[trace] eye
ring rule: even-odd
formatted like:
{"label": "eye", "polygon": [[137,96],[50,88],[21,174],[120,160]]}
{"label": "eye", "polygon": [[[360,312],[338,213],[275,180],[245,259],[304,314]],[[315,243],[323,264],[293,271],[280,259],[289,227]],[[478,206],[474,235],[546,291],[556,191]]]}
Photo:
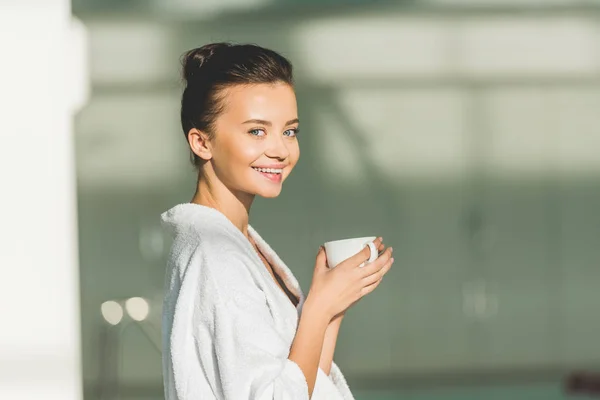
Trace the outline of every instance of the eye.
{"label": "eye", "polygon": [[294,137],[299,133],[299,128],[293,128],[285,131],[284,134],[285,136]]}
{"label": "eye", "polygon": [[265,129],[259,128],[254,128],[256,129],[251,129],[248,133],[254,136],[263,136],[266,134],[264,130]]}

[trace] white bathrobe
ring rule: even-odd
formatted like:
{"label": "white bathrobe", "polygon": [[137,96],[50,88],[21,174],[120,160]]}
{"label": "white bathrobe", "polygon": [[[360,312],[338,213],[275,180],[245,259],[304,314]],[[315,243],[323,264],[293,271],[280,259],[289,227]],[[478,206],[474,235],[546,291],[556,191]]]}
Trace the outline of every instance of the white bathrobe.
{"label": "white bathrobe", "polygon": [[[162,214],[163,224],[171,228],[174,238],[167,265],[166,288],[163,315],[163,371],[166,400],[207,400],[211,399],[232,400],[308,400],[308,385],[298,365],[287,358],[295,335],[304,297],[294,276],[277,255],[250,225],[248,230],[258,247],[282,278],[290,290],[301,299],[297,309],[273,279],[249,241],[223,214],[212,208],[189,203],[179,205]],[[339,368],[333,363],[329,377],[319,368],[312,400],[349,400],[353,397]]]}

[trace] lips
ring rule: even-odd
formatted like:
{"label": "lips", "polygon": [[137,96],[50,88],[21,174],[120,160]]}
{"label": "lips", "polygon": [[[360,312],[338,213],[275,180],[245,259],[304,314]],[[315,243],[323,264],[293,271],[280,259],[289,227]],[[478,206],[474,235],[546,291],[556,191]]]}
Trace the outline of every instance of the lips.
{"label": "lips", "polygon": [[265,178],[272,182],[279,183],[282,181],[282,169],[263,168],[259,168],[253,167],[254,170]]}
{"label": "lips", "polygon": [[255,166],[251,167],[261,172],[272,173],[282,173],[285,166],[283,165],[279,165],[275,166]]}

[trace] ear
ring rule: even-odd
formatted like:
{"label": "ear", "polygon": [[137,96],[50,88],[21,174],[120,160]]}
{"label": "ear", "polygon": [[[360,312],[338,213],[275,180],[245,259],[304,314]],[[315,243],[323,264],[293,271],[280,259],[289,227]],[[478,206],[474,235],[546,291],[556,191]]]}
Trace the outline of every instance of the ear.
{"label": "ear", "polygon": [[212,146],[210,142],[208,134],[195,128],[193,128],[188,132],[187,137],[190,148],[193,153],[199,157],[204,160],[210,160],[212,157]]}

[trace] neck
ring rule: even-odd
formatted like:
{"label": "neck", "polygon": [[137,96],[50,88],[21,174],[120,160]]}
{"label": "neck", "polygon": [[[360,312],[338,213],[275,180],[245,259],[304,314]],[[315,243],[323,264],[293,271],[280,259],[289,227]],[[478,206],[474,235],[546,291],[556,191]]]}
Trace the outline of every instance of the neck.
{"label": "neck", "polygon": [[207,179],[203,178],[198,180],[197,189],[191,202],[216,209],[226,216],[246,237],[249,237],[248,231],[249,217],[250,209],[255,196],[244,192],[235,192],[228,188],[220,182],[212,182]]}

